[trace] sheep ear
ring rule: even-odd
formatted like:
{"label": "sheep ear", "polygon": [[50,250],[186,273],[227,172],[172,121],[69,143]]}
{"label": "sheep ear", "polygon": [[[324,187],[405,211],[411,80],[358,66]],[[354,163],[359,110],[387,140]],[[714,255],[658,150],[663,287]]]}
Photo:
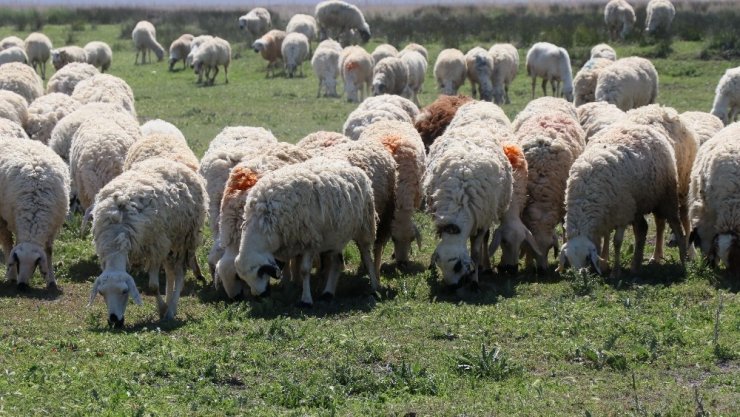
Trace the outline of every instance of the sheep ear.
{"label": "sheep ear", "polygon": [[439,258],[439,256],[436,250],[435,250],[432,255],[430,261],[430,263],[428,269],[430,270],[434,270],[437,262]]}
{"label": "sheep ear", "polygon": [[133,300],[137,305],[141,305],[143,304],[141,296],[132,277],[128,276],[126,281],[129,291],[130,294],[133,299]]}
{"label": "sheep ear", "polygon": [[88,306],[90,306],[93,304],[98,292],[99,282],[99,276],[94,282],[90,295]]}
{"label": "sheep ear", "polygon": [[489,246],[489,254],[494,254],[498,248],[500,246],[502,237],[502,233],[500,228],[498,228],[494,233],[491,243]]}
{"label": "sheep ear", "polygon": [[596,271],[599,275],[602,275],[602,272],[599,266],[599,262],[600,260],[597,251],[595,247],[594,247],[590,249],[589,254],[589,259],[592,265]]}
{"label": "sheep ear", "polygon": [[258,276],[265,275],[265,274],[277,279],[281,278],[282,275],[280,269],[275,265],[264,265],[259,268],[259,269],[257,273]]}
{"label": "sheep ear", "polygon": [[525,240],[531,248],[534,253],[538,256],[542,256],[542,252],[539,248],[537,243],[531,232],[528,228],[525,227]]}

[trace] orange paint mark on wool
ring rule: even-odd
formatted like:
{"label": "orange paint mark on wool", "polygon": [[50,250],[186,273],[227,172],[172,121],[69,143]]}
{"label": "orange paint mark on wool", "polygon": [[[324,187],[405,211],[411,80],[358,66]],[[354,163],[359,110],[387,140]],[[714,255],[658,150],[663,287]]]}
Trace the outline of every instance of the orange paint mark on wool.
{"label": "orange paint mark on wool", "polygon": [[382,138],[381,142],[391,153],[395,155],[399,147],[401,147],[404,141],[402,137],[397,135],[389,135]]}
{"label": "orange paint mark on wool", "polygon": [[226,195],[233,196],[242,192],[247,191],[255,185],[259,178],[258,174],[252,170],[247,168],[236,167],[232,170],[225,192]]}
{"label": "orange paint mark on wool", "polygon": [[351,71],[359,67],[359,63],[355,61],[349,61],[345,63],[345,68],[347,71]]}
{"label": "orange paint mark on wool", "polygon": [[503,150],[507,157],[513,169],[516,170],[522,169],[526,164],[526,160],[522,150],[520,146],[512,144],[503,144]]}

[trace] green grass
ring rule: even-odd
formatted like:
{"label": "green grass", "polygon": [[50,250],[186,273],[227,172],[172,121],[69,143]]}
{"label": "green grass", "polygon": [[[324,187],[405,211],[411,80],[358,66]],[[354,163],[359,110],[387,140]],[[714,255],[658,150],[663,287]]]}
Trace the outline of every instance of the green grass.
{"label": "green grass", "polygon": [[[92,282],[99,270],[90,240],[79,238],[79,218],[65,226],[55,248],[55,264],[63,294],[48,295],[37,275],[28,294],[18,294],[10,284],[0,283],[0,414],[15,415],[662,415],[737,415],[740,411],[740,301],[735,293],[726,290],[711,270],[691,264],[685,277],[675,268],[676,251],[670,250],[667,266],[645,266],[638,277],[626,275],[618,282],[572,273],[539,277],[526,273],[516,277],[483,276],[482,292],[449,294],[425,267],[436,241],[429,219],[421,213],[416,217],[424,235],[423,249],[413,254],[413,272],[401,273],[386,265],[381,276],[384,289],[379,299],[367,296],[368,278],[355,276],[359,257],[353,247],[347,250],[348,267],[333,303],[298,309],[298,289],[275,290],[270,299],[233,302],[189,276],[176,322],[159,323],[153,297],[144,295],[144,306],[129,306],[125,331],[108,330],[103,300],[86,308]],[[339,130],[353,106],[343,100],[315,99],[316,81],[308,64],[303,67],[308,77],[296,79],[264,79],[264,62],[241,43],[233,46],[235,56],[227,86],[219,76],[214,87],[198,87],[190,70],[168,74],[165,63],[135,67],[129,38],[119,39],[119,25],[84,26],[85,30],[70,32],[69,26],[45,26],[56,46],[70,38],[80,45],[97,38],[109,42],[115,50],[111,73],[127,80],[134,90],[141,121],[160,117],[181,127],[196,153],[201,156],[211,138],[227,125],[258,125],[272,130],[279,139],[293,142],[315,130]],[[737,62],[698,60],[701,42],[676,42],[667,58],[653,60],[660,74],[660,102],[680,110],[709,110],[715,84],[726,68],[737,66]],[[529,101],[530,85],[522,67],[511,91],[512,103],[504,109],[511,118]],[[655,46],[624,45],[617,48],[620,55],[653,55]],[[430,68],[421,101],[429,104],[436,96]],[[441,45],[429,45],[432,66]],[[631,260],[630,244],[623,245],[625,266]],[[204,267],[208,239],[198,255]],[[138,276],[139,288],[145,287],[146,277]],[[12,33],[11,27],[0,30],[2,37]],[[523,58],[528,44],[519,49]]]}

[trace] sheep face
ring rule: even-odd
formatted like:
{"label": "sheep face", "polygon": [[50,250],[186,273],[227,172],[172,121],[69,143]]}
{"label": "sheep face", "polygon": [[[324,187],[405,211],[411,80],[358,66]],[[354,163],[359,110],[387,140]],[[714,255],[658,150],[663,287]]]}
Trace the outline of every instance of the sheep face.
{"label": "sheep face", "polygon": [[164,50],[162,49],[155,49],[155,54],[157,57],[157,61],[160,62],[163,60],[164,56]]}
{"label": "sheep face", "polygon": [[359,29],[359,33],[361,37],[363,43],[367,43],[371,37],[371,33],[369,29],[370,28],[362,28],[364,29]]}
{"label": "sheep face", "polygon": [[386,74],[380,73],[374,77],[372,84],[373,94],[377,96],[380,95],[385,94],[387,89],[386,80]]}
{"label": "sheep face", "polygon": [[467,234],[461,233],[460,229],[457,225],[452,224],[440,227],[441,240],[432,256],[432,267],[435,265],[441,269],[445,283],[450,287],[457,287],[461,285],[464,280],[472,276],[475,272],[476,266],[469,253],[466,246]]}
{"label": "sheep face", "polygon": [[559,257],[559,265],[557,271],[562,272],[569,266],[579,270],[587,269],[592,265],[600,275],[601,273],[599,263],[600,259],[598,255],[598,249],[592,241],[583,236],[577,236],[564,244]]}
{"label": "sheep face", "polygon": [[7,271],[6,275],[8,280],[17,281],[20,288],[27,287],[38,265],[41,273],[48,279],[50,272],[48,269],[48,263],[46,253],[42,247],[33,243],[25,242],[19,244],[13,248],[8,258]]}
{"label": "sheep face", "polygon": [[58,70],[64,65],[62,61],[62,58],[59,50],[52,50],[51,53],[51,57],[52,63],[55,69]]}
{"label": "sheep face", "polygon": [[564,87],[562,93],[565,100],[569,102],[573,102],[574,100],[573,90],[572,85],[570,88]]}
{"label": "sheep face", "polygon": [[505,222],[498,228],[494,234],[490,249],[490,253],[495,252],[500,245],[502,252],[501,261],[499,267],[499,272],[506,271],[516,273],[518,269],[520,251],[522,244],[526,241],[531,250],[538,256],[540,256],[537,244],[532,234],[520,220],[513,222]]}
{"label": "sheep face", "polygon": [[198,59],[197,59],[193,61],[193,69],[195,74],[200,74],[202,69],[203,63],[203,62]]}
{"label": "sheep face", "polygon": [[714,246],[710,251],[710,261],[715,261],[711,259],[714,253],[727,267],[727,272],[730,277],[737,279],[740,275],[740,238],[734,233],[725,233],[717,236],[714,241]]}
{"label": "sheep face", "polygon": [[266,49],[266,46],[263,40],[261,39],[259,39],[252,44],[252,48],[256,54]]}
{"label": "sheep face", "polygon": [[235,269],[240,278],[244,280],[249,285],[252,296],[262,296],[267,295],[270,277],[281,278],[281,269],[273,256],[269,254],[252,252],[247,254],[240,252],[235,259]]}
{"label": "sheep face", "polygon": [[122,328],[124,324],[124,316],[130,295],[136,304],[141,305],[142,300],[135,283],[133,279],[128,273],[119,271],[109,271],[105,270],[95,281],[90,295],[89,306],[93,303],[99,293],[104,299],[106,303],[108,311],[108,323],[110,327]]}
{"label": "sheep face", "polygon": [[238,25],[240,30],[244,30],[247,24],[245,17],[240,17],[238,20]]}

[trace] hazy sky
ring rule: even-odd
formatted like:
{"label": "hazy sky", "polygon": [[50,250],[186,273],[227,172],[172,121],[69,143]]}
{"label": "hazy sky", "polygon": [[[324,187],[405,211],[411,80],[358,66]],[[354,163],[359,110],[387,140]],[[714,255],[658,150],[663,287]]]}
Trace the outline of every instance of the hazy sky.
{"label": "hazy sky", "polygon": [[[176,6],[183,7],[189,7],[248,8],[256,6],[310,5],[315,4],[320,0],[264,0],[260,1],[250,0],[128,0],[124,1],[116,0],[0,0],[0,6],[21,7],[52,6],[84,7],[101,6],[153,7],[160,8]],[[371,0],[349,0],[349,2],[360,6],[377,6],[437,4],[501,4],[524,3],[551,3],[572,4],[590,2],[604,2],[600,0],[533,0],[441,0],[383,0],[379,1]]]}

